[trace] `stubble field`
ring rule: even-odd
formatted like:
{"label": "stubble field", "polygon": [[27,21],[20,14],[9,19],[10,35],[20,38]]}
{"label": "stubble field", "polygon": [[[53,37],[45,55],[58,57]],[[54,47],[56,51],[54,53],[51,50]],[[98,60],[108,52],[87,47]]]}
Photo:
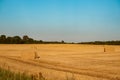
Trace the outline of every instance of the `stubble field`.
{"label": "stubble field", "polygon": [[[15,44],[16,45],[11,44],[9,45],[1,44],[0,47],[0,66],[7,68],[9,67],[12,71],[19,72],[24,72],[28,74],[38,74],[40,71],[44,77],[48,80],[120,80],[120,46],[116,46],[98,45],[89,45],[71,44],[25,44],[27,45]],[[39,56],[40,58],[38,59],[34,59],[34,55],[36,52]]]}

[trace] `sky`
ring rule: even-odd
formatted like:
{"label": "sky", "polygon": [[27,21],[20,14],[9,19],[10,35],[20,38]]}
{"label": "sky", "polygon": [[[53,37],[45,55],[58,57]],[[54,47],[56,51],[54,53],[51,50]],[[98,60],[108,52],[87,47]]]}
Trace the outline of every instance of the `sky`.
{"label": "sky", "polygon": [[20,36],[27,35],[37,40],[54,41],[59,41],[63,40],[69,42],[74,42],[93,41],[120,40],[120,0],[0,0],[0,35],[4,34],[8,36],[14,36],[18,35]]}

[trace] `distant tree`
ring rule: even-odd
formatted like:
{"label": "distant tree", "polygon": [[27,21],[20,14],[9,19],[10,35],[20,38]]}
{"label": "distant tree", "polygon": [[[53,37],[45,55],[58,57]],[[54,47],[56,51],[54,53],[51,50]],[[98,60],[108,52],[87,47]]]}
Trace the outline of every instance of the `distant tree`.
{"label": "distant tree", "polygon": [[43,41],[41,40],[38,42],[43,43]]}
{"label": "distant tree", "polygon": [[13,40],[15,44],[19,44],[23,41],[22,40],[19,36],[15,36],[14,35]]}
{"label": "distant tree", "polygon": [[24,35],[23,38],[23,43],[28,43],[29,39],[30,38],[26,35]]}
{"label": "distant tree", "polygon": [[62,39],[61,43],[65,43]]}
{"label": "distant tree", "polygon": [[7,37],[6,42],[6,43],[10,44],[15,43],[13,41],[13,37]]}
{"label": "distant tree", "polygon": [[30,38],[29,38],[27,42],[28,43],[34,43],[34,39]]}
{"label": "distant tree", "polygon": [[34,39],[30,38],[26,35],[24,35],[23,38],[22,43],[27,44],[31,44],[36,42]]}
{"label": "distant tree", "polygon": [[0,38],[0,43],[5,43],[6,41],[6,35],[1,35]]}
{"label": "distant tree", "polygon": [[30,39],[29,38],[27,35],[24,35],[23,37],[23,41],[24,40],[26,41]]}
{"label": "distant tree", "polygon": [[73,41],[71,44],[75,44]]}

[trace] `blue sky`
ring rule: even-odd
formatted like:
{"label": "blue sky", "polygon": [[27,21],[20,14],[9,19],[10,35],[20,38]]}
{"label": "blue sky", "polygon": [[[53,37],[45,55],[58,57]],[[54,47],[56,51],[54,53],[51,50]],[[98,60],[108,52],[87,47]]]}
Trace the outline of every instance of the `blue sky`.
{"label": "blue sky", "polygon": [[18,35],[20,36],[27,35],[33,38],[38,40],[40,39],[48,41],[59,41],[63,40],[73,42],[89,41],[104,40],[120,40],[120,0],[0,0],[0,34],[5,34],[8,36],[13,36]]}

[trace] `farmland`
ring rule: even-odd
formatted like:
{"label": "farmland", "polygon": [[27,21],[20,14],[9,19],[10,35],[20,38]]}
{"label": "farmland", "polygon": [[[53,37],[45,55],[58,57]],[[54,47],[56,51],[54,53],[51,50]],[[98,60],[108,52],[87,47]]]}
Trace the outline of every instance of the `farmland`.
{"label": "farmland", "polygon": [[[42,73],[42,77],[43,76],[48,80],[120,80],[120,46],[116,46],[98,45],[89,45],[71,44],[5,44],[1,44],[0,47],[0,66],[6,69],[10,68],[12,70],[10,71],[19,72],[24,72],[28,74],[35,74]],[[34,55],[35,51],[39,56],[41,58],[37,59],[34,59]]]}

